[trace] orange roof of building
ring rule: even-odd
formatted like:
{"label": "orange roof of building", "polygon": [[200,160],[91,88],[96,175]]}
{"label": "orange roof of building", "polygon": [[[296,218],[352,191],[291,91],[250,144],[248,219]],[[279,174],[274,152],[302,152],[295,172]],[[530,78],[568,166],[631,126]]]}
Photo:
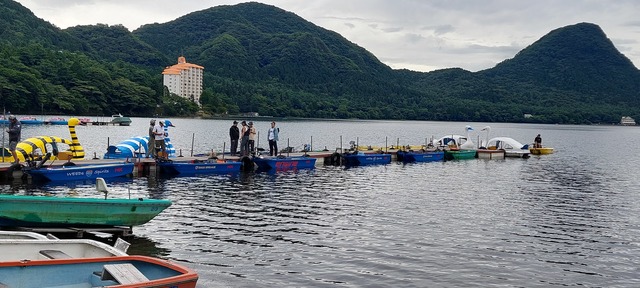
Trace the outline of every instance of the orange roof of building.
{"label": "orange roof of building", "polygon": [[195,64],[189,63],[186,62],[185,58],[182,56],[178,58],[178,64],[173,65],[168,67],[163,70],[162,74],[180,74],[181,70],[186,70],[192,68],[200,69],[204,69],[204,67]]}

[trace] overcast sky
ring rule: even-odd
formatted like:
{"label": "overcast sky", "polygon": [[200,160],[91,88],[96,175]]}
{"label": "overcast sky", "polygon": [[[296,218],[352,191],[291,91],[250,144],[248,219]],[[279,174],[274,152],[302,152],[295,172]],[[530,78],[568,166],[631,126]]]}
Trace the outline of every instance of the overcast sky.
{"label": "overcast sky", "polygon": [[[334,31],[374,54],[379,60],[395,69],[404,68],[417,71],[429,71],[446,68],[459,67],[473,72],[489,68],[506,59],[513,58],[515,54],[554,29],[582,22],[598,24],[621,53],[630,59],[636,67],[640,67],[640,0],[540,0],[534,1],[488,0],[481,1],[463,0],[265,0],[259,2],[272,5],[291,12],[321,27]],[[17,0],[37,16],[61,28],[99,23],[112,25],[122,24],[132,31],[144,24],[155,23],[164,23],[193,12],[221,5],[231,5],[247,1],[197,0]]]}

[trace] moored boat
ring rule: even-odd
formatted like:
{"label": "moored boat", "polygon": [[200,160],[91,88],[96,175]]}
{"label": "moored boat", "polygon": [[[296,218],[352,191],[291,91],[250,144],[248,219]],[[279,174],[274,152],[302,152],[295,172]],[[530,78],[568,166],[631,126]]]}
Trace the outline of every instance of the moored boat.
{"label": "moored boat", "polygon": [[117,115],[112,115],[112,117],[110,123],[114,125],[124,126],[128,126],[131,124],[132,120],[128,117],[126,117],[121,114],[115,114]]}
{"label": "moored boat", "polygon": [[[68,127],[71,139],[71,140],[53,136],[38,136],[29,138],[17,144],[16,150],[19,161],[29,161],[49,153],[51,160],[57,159],[66,160],[80,160],[84,159],[84,149],[79,142],[75,129],[75,126],[79,124],[79,120],[76,118],[71,118],[68,122]],[[10,153],[7,154],[8,150],[4,152],[4,157],[0,157],[0,161],[9,162],[13,162],[14,160]],[[59,146],[59,144],[64,144],[70,148],[62,152]]]}
{"label": "moored boat", "polygon": [[397,152],[397,156],[399,160],[405,163],[420,162],[431,162],[440,161],[444,160],[444,151],[422,151],[424,150],[418,151],[403,151],[401,150]]}
{"label": "moored boat", "polygon": [[0,227],[94,227],[135,226],[145,224],[171,205],[171,201],[162,199],[107,199],[107,189],[103,178],[97,178],[96,183],[97,191],[105,193],[105,199],[41,196],[0,195]]}
{"label": "moored boat", "polygon": [[387,164],[391,163],[391,154],[375,153],[365,153],[361,151],[356,151],[353,153],[342,153],[343,163],[346,166],[354,166],[377,165]]}
{"label": "moored boat", "polygon": [[21,231],[0,231],[0,240],[16,240],[20,239],[24,240],[29,239],[34,240],[38,239],[43,240],[47,240],[48,238],[44,235],[37,233],[33,232]]}
{"label": "moored boat", "polygon": [[45,121],[44,124],[55,125],[67,125],[68,123],[68,122],[65,118],[59,117],[52,117]]}
{"label": "moored boat", "polygon": [[445,160],[462,160],[475,159],[476,155],[476,150],[460,149],[445,149],[445,156],[444,154]]}
{"label": "moored boat", "polygon": [[42,120],[37,119],[36,117],[30,116],[23,116],[25,117],[21,117],[17,120],[19,120],[21,124],[44,124],[44,121]]}
{"label": "moored boat", "polygon": [[529,146],[523,144],[512,138],[506,137],[496,137],[487,141],[486,145],[487,149],[501,149],[505,151],[505,157],[512,158],[529,158],[530,155]]}
{"label": "moored boat", "polygon": [[5,261],[32,260],[71,258],[91,258],[102,257],[127,256],[126,252],[101,242],[87,239],[48,239],[43,239],[0,239],[0,262]]}
{"label": "moored boat", "polygon": [[151,257],[141,256],[116,256],[114,257],[55,259],[49,260],[13,261],[0,262],[0,287],[80,287],[159,288],[195,288],[198,278],[197,272],[176,263]]}
{"label": "moored boat", "polygon": [[258,157],[254,157],[253,162],[257,165],[259,170],[269,171],[267,170],[282,171],[304,169],[311,169],[315,167],[316,159],[311,157],[299,156],[300,157],[270,156],[262,156]]}
{"label": "moored boat", "polygon": [[476,157],[480,159],[495,160],[500,160],[505,159],[506,155],[506,154],[505,150],[499,149],[479,149],[477,150],[476,151]]}
{"label": "moored boat", "polygon": [[554,148],[548,147],[540,147],[536,148],[534,147],[530,147],[529,150],[531,154],[538,155],[544,155],[551,154],[554,152]]}
{"label": "moored boat", "polygon": [[157,163],[162,173],[186,175],[209,174],[213,174],[236,173],[240,171],[242,163],[237,161],[230,161],[224,160],[210,159],[205,161],[195,160],[188,162],[164,161]]}
{"label": "moored boat", "polygon": [[123,162],[124,163],[101,164],[88,164],[65,166],[67,165],[37,168],[29,167],[22,169],[30,176],[37,180],[56,181],[72,181],[94,179],[100,177],[105,178],[122,177],[132,174],[134,169],[134,164]]}
{"label": "moored boat", "polygon": [[78,118],[78,119],[82,125],[87,125],[88,123],[92,123],[91,119],[89,118],[84,117],[82,118]]}

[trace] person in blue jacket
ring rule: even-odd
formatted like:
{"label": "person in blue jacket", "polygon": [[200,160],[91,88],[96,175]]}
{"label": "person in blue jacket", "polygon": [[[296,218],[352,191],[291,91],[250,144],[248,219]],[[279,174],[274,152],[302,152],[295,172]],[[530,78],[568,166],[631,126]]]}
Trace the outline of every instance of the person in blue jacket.
{"label": "person in blue jacket", "polygon": [[277,142],[278,140],[279,128],[275,128],[276,124],[274,120],[272,123],[271,121],[271,127],[268,131],[268,138],[269,146],[270,156],[277,156],[278,150]]}

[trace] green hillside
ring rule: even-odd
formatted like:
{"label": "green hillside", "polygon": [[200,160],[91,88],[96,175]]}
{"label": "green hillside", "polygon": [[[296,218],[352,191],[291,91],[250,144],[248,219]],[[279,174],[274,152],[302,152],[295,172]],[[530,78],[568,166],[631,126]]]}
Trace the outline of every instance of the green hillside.
{"label": "green hillside", "polygon": [[596,24],[582,23],[556,29],[517,54],[490,69],[474,73],[460,69],[447,69],[426,73],[391,69],[370,53],[334,32],[317,26],[291,13],[270,5],[251,3],[214,7],[189,14],[164,24],[147,24],[132,32],[120,25],[77,26],[62,30],[34,16],[29,10],[10,0],[0,0],[0,78],[2,105],[14,113],[37,114],[41,112],[94,115],[106,115],[118,112],[132,116],[171,115],[194,116],[199,108],[163,89],[161,73],[165,67],[175,64],[178,56],[184,55],[188,61],[205,67],[205,91],[201,98],[203,114],[208,115],[225,115],[252,112],[270,116],[295,117],[520,122],[561,123],[615,123],[623,116],[640,117],[640,73],[626,57],[620,53]]}

